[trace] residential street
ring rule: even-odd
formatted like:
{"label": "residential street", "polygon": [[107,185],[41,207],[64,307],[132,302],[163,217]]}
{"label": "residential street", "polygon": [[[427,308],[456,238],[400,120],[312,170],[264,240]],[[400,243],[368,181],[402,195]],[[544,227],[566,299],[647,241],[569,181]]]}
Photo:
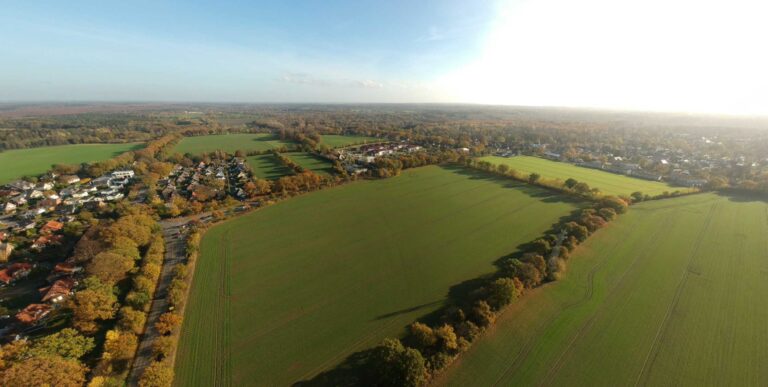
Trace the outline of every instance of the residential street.
{"label": "residential street", "polygon": [[194,217],[170,219],[159,223],[162,225],[166,252],[159,281],[151,307],[147,317],[144,334],[140,338],[138,350],[128,378],[128,386],[137,386],[144,369],[152,362],[152,345],[158,334],[154,326],[160,315],[168,310],[167,290],[173,278],[173,269],[176,264],[185,262],[185,239],[179,235],[180,227],[207,214]]}

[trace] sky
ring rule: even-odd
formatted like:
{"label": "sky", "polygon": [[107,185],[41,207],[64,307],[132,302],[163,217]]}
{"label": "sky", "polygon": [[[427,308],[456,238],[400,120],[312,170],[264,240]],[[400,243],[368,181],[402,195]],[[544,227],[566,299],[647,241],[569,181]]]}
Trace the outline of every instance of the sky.
{"label": "sky", "polygon": [[637,1],[612,0],[374,1],[152,1],[37,1],[3,3],[0,13],[0,101],[308,102],[313,103],[462,103],[539,106],[560,106],[763,115],[768,114],[768,24],[764,20],[768,7],[764,1],[651,0]]}

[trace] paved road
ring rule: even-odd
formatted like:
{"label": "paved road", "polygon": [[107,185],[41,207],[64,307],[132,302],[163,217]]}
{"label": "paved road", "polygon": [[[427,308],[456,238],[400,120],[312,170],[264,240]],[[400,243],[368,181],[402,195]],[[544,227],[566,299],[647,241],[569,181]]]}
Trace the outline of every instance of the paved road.
{"label": "paved road", "polygon": [[181,226],[199,217],[193,218],[178,218],[160,222],[165,242],[165,255],[158,284],[147,319],[144,333],[140,338],[137,354],[128,378],[128,386],[137,386],[144,369],[153,361],[152,348],[155,338],[159,336],[155,328],[155,324],[160,316],[168,310],[169,304],[167,297],[168,288],[173,278],[173,269],[176,264],[185,262],[185,238],[178,235]]}

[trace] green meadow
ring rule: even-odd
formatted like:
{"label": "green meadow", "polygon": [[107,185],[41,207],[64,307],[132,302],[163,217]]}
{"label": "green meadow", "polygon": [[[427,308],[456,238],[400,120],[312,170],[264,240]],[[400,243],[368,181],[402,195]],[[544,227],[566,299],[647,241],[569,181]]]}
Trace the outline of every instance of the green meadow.
{"label": "green meadow", "polygon": [[398,178],[357,182],[293,198],[212,227],[203,238],[176,359],[176,385],[286,385],[309,379],[343,361],[349,354],[373,346],[383,338],[400,335],[407,324],[443,306],[450,287],[495,271],[494,261],[544,233],[563,216],[571,214],[580,204],[537,188],[464,170],[433,166],[404,171]]}
{"label": "green meadow", "polygon": [[768,292],[768,203],[747,197],[725,197],[712,194],[701,194],[672,199],[641,203],[592,237],[571,256],[566,279],[536,289],[511,306],[490,330],[437,381],[436,385],[550,385],[593,386],[658,385],[681,386],[758,386],[768,384],[768,310],[765,299]]}
{"label": "green meadow", "polygon": [[285,147],[292,147],[293,142],[281,140],[273,134],[267,133],[235,133],[233,134],[211,135],[185,137],[174,147],[174,152],[196,154],[214,152],[218,150],[233,153],[239,150],[244,151],[264,151],[276,148]]}
{"label": "green meadow", "polygon": [[251,168],[255,177],[260,179],[273,180],[277,179],[283,176],[292,175],[293,171],[281,163],[273,154],[269,153],[270,154],[265,154],[247,157],[246,160],[248,164]]}
{"label": "green meadow", "polygon": [[536,173],[544,178],[557,179],[564,181],[570,178],[586,183],[593,188],[598,188],[601,192],[611,195],[623,195],[628,196],[632,193],[637,191],[653,196],[664,192],[685,191],[689,189],[678,187],[674,187],[666,183],[646,180],[589,168],[581,167],[568,163],[549,160],[537,157],[525,156],[506,157],[492,156],[487,156],[479,159],[495,165],[504,164],[517,171],[527,174]]}
{"label": "green meadow", "polygon": [[74,164],[89,163],[109,159],[127,151],[139,149],[144,145],[133,143],[124,144],[80,144],[12,150],[0,152],[0,184],[4,184],[24,176],[33,176],[42,174],[51,169],[54,164]]}
{"label": "green meadow", "polygon": [[298,153],[286,153],[285,155],[298,165],[307,170],[310,170],[321,175],[330,176],[334,173],[333,164],[326,159],[306,152],[302,152]]}

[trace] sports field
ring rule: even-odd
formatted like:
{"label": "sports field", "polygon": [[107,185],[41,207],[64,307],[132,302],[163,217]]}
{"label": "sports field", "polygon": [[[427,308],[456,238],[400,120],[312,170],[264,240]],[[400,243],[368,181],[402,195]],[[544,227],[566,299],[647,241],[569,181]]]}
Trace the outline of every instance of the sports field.
{"label": "sports field", "polygon": [[250,156],[245,159],[251,168],[255,177],[260,179],[273,180],[280,178],[280,177],[293,174],[292,169],[285,166],[272,154],[261,154],[263,155]]}
{"label": "sports field", "polygon": [[175,146],[174,152],[196,154],[213,152],[220,150],[230,153],[233,153],[238,150],[247,151],[263,151],[284,146],[289,147],[294,144],[289,141],[284,141],[269,133],[233,133],[235,134],[212,135],[185,137]]}
{"label": "sports field", "polygon": [[106,160],[125,152],[141,148],[142,144],[131,143],[127,144],[81,144],[45,147],[5,151],[0,153],[0,184],[4,184],[24,176],[37,175],[45,173],[55,164],[78,164]]}
{"label": "sports field", "polygon": [[375,137],[359,136],[331,135],[321,135],[321,143],[325,144],[333,148],[343,147],[353,145],[375,142],[379,142],[383,140]]}
{"label": "sports field", "polygon": [[679,191],[687,191],[686,188],[672,186],[665,183],[645,180],[593,169],[577,166],[567,163],[553,161],[537,157],[525,156],[517,156],[508,158],[496,156],[487,156],[479,159],[496,165],[505,164],[513,169],[526,174],[536,173],[545,178],[565,180],[572,178],[586,183],[593,188],[599,188],[603,193],[611,195],[629,195],[634,192],[640,191],[644,194],[653,195],[661,194],[666,191],[670,192]]}
{"label": "sports field", "polygon": [[331,176],[334,172],[332,163],[326,159],[304,152],[298,153],[286,153],[285,156],[289,157],[294,162],[305,169],[310,170],[320,175]]}
{"label": "sports field", "polygon": [[186,314],[176,364],[176,385],[288,385],[329,369],[353,352],[373,346],[383,338],[399,335],[406,325],[440,307],[451,287],[495,270],[493,262],[539,236],[563,216],[571,213],[578,205],[562,197],[532,187],[471,172],[432,166],[405,171],[401,176],[384,180],[362,181],[297,197],[226,222],[209,230],[203,240]]}
{"label": "sports field", "polygon": [[571,257],[566,279],[537,289],[510,308],[488,334],[483,337],[438,381],[437,385],[556,385],[591,386],[663,385],[676,386],[758,386],[768,384],[768,309],[765,302],[768,289],[768,206],[765,202],[741,198],[731,199],[710,193],[644,203],[633,206],[627,214],[593,236]]}

